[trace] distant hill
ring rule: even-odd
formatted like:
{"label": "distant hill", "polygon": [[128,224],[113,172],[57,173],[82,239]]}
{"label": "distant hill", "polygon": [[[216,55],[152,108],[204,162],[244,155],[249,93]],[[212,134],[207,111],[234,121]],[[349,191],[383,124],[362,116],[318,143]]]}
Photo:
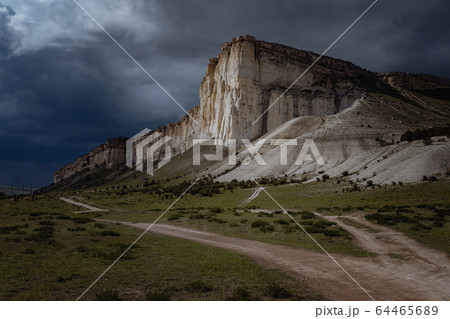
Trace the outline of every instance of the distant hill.
{"label": "distant hill", "polygon": [[6,196],[17,195],[25,194],[26,195],[30,194],[33,192],[38,190],[38,188],[22,187],[16,187],[4,185],[0,185],[0,193],[2,193],[6,195]]}

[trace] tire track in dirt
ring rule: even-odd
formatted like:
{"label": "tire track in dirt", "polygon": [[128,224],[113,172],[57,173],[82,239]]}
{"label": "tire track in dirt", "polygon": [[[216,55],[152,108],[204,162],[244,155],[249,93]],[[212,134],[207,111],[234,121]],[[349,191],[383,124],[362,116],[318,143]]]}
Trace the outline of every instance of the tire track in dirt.
{"label": "tire track in dirt", "polygon": [[[423,247],[419,244],[406,241],[403,243],[404,238],[384,229],[387,233],[381,243],[368,244],[369,240],[381,241],[375,237],[367,237],[366,233],[346,226],[346,229],[352,233],[358,243],[370,251],[377,252],[378,256],[373,258],[348,256],[333,254],[334,258],[377,300],[448,300],[450,296],[450,280],[448,269],[450,262],[446,256]],[[358,287],[348,277],[329,257],[322,253],[217,234],[180,227],[162,224],[156,224],[148,230],[158,234],[190,240],[200,243],[228,250],[251,258],[263,266],[278,269],[305,283],[313,289],[331,300],[368,300],[368,296]],[[409,248],[413,250],[417,248],[425,251],[416,260],[412,257],[404,260],[391,258],[384,254],[392,251],[399,252]],[[147,229],[151,224],[98,219],[98,221],[116,223],[141,229]],[[395,239],[391,247],[386,245],[385,240]]]}

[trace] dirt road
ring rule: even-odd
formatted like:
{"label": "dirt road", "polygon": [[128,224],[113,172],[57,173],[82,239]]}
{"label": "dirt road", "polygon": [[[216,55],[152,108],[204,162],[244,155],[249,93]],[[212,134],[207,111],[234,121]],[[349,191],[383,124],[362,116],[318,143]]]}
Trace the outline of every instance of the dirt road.
{"label": "dirt road", "polygon": [[[369,251],[377,253],[377,257],[367,258],[336,255],[332,256],[377,300],[450,300],[450,278],[448,270],[450,266],[450,259],[445,255],[428,249],[399,233],[392,230],[370,224],[371,228],[377,228],[379,233],[350,226],[335,217],[323,217],[337,222],[354,236],[357,243]],[[371,300],[327,255],[321,253],[216,234],[163,224],[156,224],[149,230],[155,233],[191,240],[196,242],[229,250],[249,257],[266,267],[280,269],[297,279],[305,282],[308,286],[332,300]],[[146,230],[151,224],[146,223],[119,222],[121,224]],[[389,257],[387,253],[394,253],[404,257],[403,259]],[[97,220],[105,222],[118,222],[109,220]]]}
{"label": "dirt road", "polygon": [[96,212],[103,211],[108,211],[105,209],[101,209],[90,205],[73,200],[73,199],[61,197],[59,199],[67,203],[78,206],[83,207],[89,209],[84,211],[78,211],[74,213],[77,213],[91,212],[96,211]]}
{"label": "dirt road", "polygon": [[257,197],[258,197],[258,196],[263,189],[264,188],[258,188],[258,190],[257,188],[253,194],[252,192],[252,195],[241,203],[239,206],[242,206],[247,204]]}

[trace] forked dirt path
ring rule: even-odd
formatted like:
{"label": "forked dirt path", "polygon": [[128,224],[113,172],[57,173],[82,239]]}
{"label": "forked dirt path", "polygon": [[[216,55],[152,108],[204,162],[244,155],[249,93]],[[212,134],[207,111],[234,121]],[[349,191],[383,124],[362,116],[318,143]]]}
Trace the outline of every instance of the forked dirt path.
{"label": "forked dirt path", "polygon": [[[395,258],[404,260],[410,266],[414,264],[417,268],[435,267],[440,268],[445,267],[448,271],[449,263],[449,258],[444,254],[425,247],[416,241],[408,237],[402,233],[389,228],[380,226],[369,222],[362,215],[354,216],[325,216],[315,213],[320,217],[329,221],[335,222],[340,226],[352,234],[357,245],[371,252],[378,254],[379,259],[390,259]],[[351,220],[367,228],[356,227],[348,224],[343,220]]]}
{"label": "forked dirt path", "polygon": [[69,204],[75,205],[81,207],[85,208],[88,210],[74,212],[76,213],[93,212],[108,211],[105,209],[103,209],[96,207],[83,203],[76,201],[70,198],[61,197],[59,199]]}
{"label": "forked dirt path", "polygon": [[[450,300],[450,278],[448,270],[450,266],[450,259],[445,255],[428,249],[401,234],[386,228],[370,224],[370,227],[378,228],[378,233],[346,225],[339,219],[331,217],[329,219],[337,222],[354,236],[356,242],[369,251],[377,253],[377,257],[371,258],[354,257],[334,254],[333,256],[353,278],[377,300]],[[299,280],[304,281],[308,286],[332,300],[370,300],[369,296],[356,285],[327,255],[322,253],[238,238],[163,224],[156,224],[149,230],[155,233],[194,241],[200,243],[224,249],[250,257],[266,267],[279,269]],[[147,229],[151,224],[98,219],[98,221],[118,223],[136,228]],[[394,253],[405,257],[404,259],[388,257],[387,253]]]}

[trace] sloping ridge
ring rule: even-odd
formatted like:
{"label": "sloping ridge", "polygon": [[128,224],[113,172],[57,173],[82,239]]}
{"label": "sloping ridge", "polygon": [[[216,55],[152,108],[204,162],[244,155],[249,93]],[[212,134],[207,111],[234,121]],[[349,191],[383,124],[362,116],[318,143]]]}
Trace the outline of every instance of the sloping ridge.
{"label": "sloping ridge", "polygon": [[[181,175],[189,173],[210,174],[221,181],[285,175],[295,177],[316,176],[318,171],[324,171],[329,175],[334,175],[343,170],[353,170],[359,174],[356,161],[375,159],[374,169],[386,171],[385,176],[394,174],[375,163],[385,160],[383,153],[405,152],[389,160],[404,172],[395,179],[406,178],[408,171],[401,169],[402,165],[420,166],[420,174],[435,174],[445,172],[449,156],[447,140],[422,148],[415,144],[381,150],[388,144],[396,144],[407,129],[446,126],[450,118],[449,103],[445,98],[450,88],[450,80],[423,74],[412,75],[398,72],[376,73],[365,70],[349,62],[324,56],[295,85],[289,87],[319,55],[315,53],[257,40],[250,36],[240,36],[225,44],[217,58],[211,59],[199,90],[200,105],[192,109],[181,121],[160,127],[148,134],[162,134],[154,143],[166,136],[170,137],[170,142],[166,145],[181,166],[175,169]],[[260,150],[268,165],[262,166],[252,161],[246,165],[229,166],[227,161],[212,163],[203,163],[200,168],[181,161],[178,156],[192,149],[194,138],[212,139],[216,144],[228,146],[230,139],[236,139],[239,147],[246,138],[254,143],[262,139],[298,139],[298,145],[290,147],[287,165],[280,165],[279,149],[265,144]],[[306,163],[300,167],[293,165],[305,139],[313,139],[326,162],[325,166],[319,168],[316,163]],[[103,156],[95,156],[96,160],[88,163],[82,158],[56,172],[54,182],[60,182],[81,174],[85,176],[91,172],[93,162],[106,161]],[[238,151],[238,164],[250,153],[242,147]],[[391,181],[381,175],[375,180],[381,183]],[[170,164],[161,171],[174,172],[174,166]],[[165,147],[155,157],[157,162],[165,153]],[[426,94],[436,96],[437,91],[442,93],[441,99],[431,98]],[[419,164],[436,160],[441,164],[435,165]],[[115,153],[120,158],[124,156],[124,148]],[[403,163],[413,152],[415,160]],[[418,180],[417,174],[407,181]],[[89,172],[79,173],[87,167]],[[112,166],[106,162],[106,168]]]}

